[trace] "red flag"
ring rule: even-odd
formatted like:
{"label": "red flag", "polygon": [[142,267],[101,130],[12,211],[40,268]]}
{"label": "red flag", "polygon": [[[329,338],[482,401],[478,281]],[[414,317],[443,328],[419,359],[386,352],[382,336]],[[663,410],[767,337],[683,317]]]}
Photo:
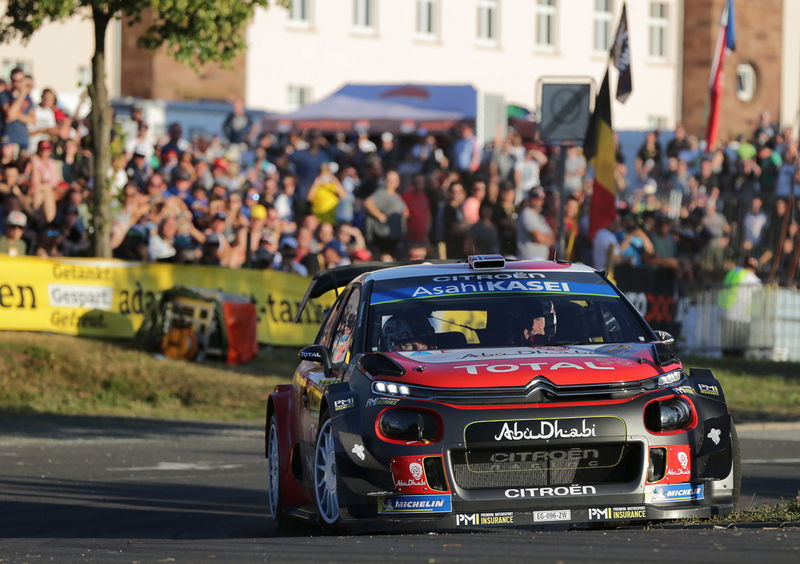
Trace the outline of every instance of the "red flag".
{"label": "red flag", "polygon": [[722,12],[711,71],[709,89],[709,111],[706,132],[706,151],[711,152],[716,144],[718,133],[720,107],[722,91],[724,59],[727,51],[733,51],[735,47],[735,28],[733,0],[727,0]]}
{"label": "red flag", "polygon": [[607,68],[601,88],[596,99],[594,111],[591,117],[584,145],[586,159],[594,165],[594,177],[590,211],[590,236],[593,238],[597,231],[609,225],[614,219],[616,215],[616,201],[617,189],[614,173],[616,165],[614,136],[611,119],[611,111],[609,77],[609,72]]}

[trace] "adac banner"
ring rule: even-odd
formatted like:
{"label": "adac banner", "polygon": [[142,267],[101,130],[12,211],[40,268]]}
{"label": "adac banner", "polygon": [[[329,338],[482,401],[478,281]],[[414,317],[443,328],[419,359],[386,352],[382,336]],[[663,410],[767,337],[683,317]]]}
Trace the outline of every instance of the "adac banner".
{"label": "adac banner", "polygon": [[0,330],[48,331],[76,335],[120,337],[132,337],[143,322],[144,314],[160,293],[175,286],[214,290],[246,296],[255,304],[258,317],[258,341],[278,345],[301,345],[313,342],[323,317],[325,308],[331,304],[332,296],[310,301],[297,325],[293,321],[306,289],[309,280],[298,275],[266,270],[239,270],[193,265],[147,264],[114,260],[90,259],[46,259],[34,257],[9,257],[0,255]]}

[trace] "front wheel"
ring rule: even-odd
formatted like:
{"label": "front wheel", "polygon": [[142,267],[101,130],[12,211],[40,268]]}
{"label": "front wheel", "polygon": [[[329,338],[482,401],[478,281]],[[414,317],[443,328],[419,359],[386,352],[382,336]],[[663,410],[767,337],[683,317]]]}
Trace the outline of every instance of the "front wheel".
{"label": "front wheel", "polygon": [[273,520],[279,527],[285,524],[286,518],[281,509],[281,481],[280,462],[279,429],[276,416],[273,414],[270,419],[270,423],[268,432],[267,449],[268,470],[267,471],[267,485],[268,507]]}
{"label": "front wheel", "polygon": [[322,417],[315,448],[314,463],[314,490],[317,512],[322,526],[328,532],[336,531],[340,516],[340,510],[338,498],[338,488],[337,471],[333,429],[330,418],[326,412]]}

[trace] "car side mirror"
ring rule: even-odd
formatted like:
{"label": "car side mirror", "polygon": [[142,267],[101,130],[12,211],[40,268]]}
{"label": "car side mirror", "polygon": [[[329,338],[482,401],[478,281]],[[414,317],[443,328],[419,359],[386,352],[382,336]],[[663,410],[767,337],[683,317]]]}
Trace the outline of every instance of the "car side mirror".
{"label": "car side mirror", "polygon": [[331,352],[327,346],[315,344],[313,345],[309,345],[301,349],[298,354],[298,359],[314,362],[322,365],[326,374],[330,373],[332,368],[331,357]]}
{"label": "car side mirror", "polygon": [[674,337],[669,333],[665,331],[659,330],[654,331],[660,343],[669,346],[673,345],[675,341]]}

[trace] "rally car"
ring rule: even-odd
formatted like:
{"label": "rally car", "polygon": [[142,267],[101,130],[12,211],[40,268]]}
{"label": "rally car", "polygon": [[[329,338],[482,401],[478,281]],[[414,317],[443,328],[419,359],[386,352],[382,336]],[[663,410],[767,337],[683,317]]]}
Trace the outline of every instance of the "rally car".
{"label": "rally car", "polygon": [[563,262],[506,261],[500,256],[474,256],[461,263],[404,265],[365,263],[322,272],[312,280],[304,301],[335,290],[338,296],[323,322],[314,344],[304,347],[291,384],[277,386],[267,401],[265,451],[268,462],[268,509],[279,524],[291,516],[318,521],[325,530],[429,530],[506,525],[583,524],[708,517],[731,512],[740,492],[739,446],[721,385],[707,368],[686,370],[671,349],[671,335],[654,331],[602,271]]}

